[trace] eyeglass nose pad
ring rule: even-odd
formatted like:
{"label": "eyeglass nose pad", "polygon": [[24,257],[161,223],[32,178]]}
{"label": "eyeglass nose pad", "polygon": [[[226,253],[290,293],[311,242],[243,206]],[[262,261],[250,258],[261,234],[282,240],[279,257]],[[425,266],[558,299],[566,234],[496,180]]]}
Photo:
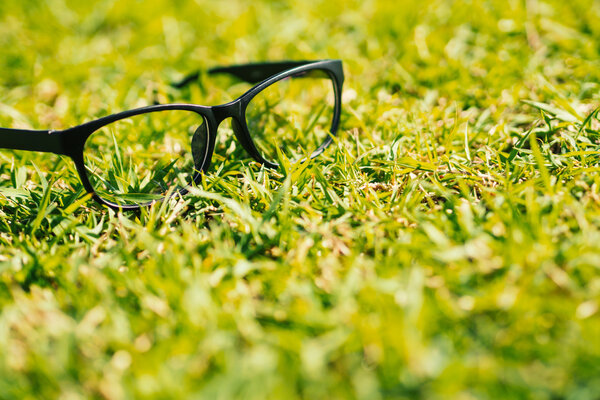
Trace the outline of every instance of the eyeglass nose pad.
{"label": "eyeglass nose pad", "polygon": [[208,143],[208,134],[206,124],[204,121],[196,130],[192,136],[191,147],[195,168],[198,171],[202,171],[207,158],[206,152]]}
{"label": "eyeglass nose pad", "polygon": [[258,152],[255,146],[248,137],[241,124],[234,117],[231,120],[232,129],[237,139],[241,144],[248,154],[255,158],[262,158]]}
{"label": "eyeglass nose pad", "polygon": [[277,168],[278,164],[265,159],[257,148],[252,140],[249,136],[244,130],[238,121],[233,117],[231,122],[233,131],[237,139],[242,145],[249,155],[255,159],[258,162],[269,168]]}

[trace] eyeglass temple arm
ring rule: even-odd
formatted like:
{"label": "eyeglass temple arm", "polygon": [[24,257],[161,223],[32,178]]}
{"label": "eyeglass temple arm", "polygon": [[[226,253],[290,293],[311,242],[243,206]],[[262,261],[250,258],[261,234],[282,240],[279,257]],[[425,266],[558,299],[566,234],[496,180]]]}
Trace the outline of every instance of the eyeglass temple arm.
{"label": "eyeglass temple arm", "polygon": [[59,154],[65,154],[65,150],[63,144],[61,135],[57,132],[49,130],[24,130],[18,129],[0,128],[0,148],[6,149],[48,152]]}
{"label": "eyeglass temple arm", "polygon": [[[208,70],[209,75],[223,73],[232,75],[242,80],[252,84],[258,83],[270,77],[271,76],[290,69],[307,64],[307,61],[285,61],[281,62],[277,62],[257,63],[215,67]],[[182,88],[197,80],[201,72],[197,71],[188,75],[179,82],[171,84],[177,88]]]}

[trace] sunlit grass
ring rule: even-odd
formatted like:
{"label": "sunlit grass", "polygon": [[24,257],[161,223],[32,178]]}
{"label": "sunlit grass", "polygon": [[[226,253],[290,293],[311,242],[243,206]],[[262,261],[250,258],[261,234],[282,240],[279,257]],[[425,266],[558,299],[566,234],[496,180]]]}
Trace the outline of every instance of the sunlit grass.
{"label": "sunlit grass", "polygon": [[269,171],[249,159],[226,122],[221,128],[211,170],[190,193],[133,213],[107,210],[86,197],[71,160],[57,156],[0,150],[0,399],[51,398],[365,398],[552,398],[595,399],[600,391],[600,170],[599,69],[600,5],[597,1],[316,1],[312,2],[172,1],[6,1],[0,2],[0,124],[4,127],[62,129],[108,114],[154,103],[185,102],[221,104],[243,93],[249,86],[218,77],[200,75],[199,84],[178,91],[169,84],[199,68],[263,60],[341,58],[346,74],[341,136],[317,159],[296,165],[281,157],[282,169]]}

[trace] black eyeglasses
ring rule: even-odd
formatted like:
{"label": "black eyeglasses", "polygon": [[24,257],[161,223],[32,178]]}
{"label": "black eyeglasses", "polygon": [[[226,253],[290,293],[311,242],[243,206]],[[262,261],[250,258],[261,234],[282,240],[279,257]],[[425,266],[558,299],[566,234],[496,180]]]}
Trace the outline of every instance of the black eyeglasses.
{"label": "black eyeglasses", "polygon": [[[277,168],[280,157],[286,157],[293,161],[317,157],[331,143],[339,127],[341,108],[341,95],[344,78],[341,60],[295,61],[239,65],[209,69],[208,74],[226,73],[256,85],[234,101],[219,106],[205,106],[190,104],[161,104],[131,110],[108,116],[61,131],[43,131],[0,128],[0,148],[46,152],[69,156],[74,162],[83,185],[96,201],[116,209],[134,209],[151,204],[173,193],[185,194],[191,184],[198,183],[203,172],[208,170],[215,147],[217,128],[224,119],[231,118],[233,131],[238,141],[254,160],[270,168]],[[173,86],[181,88],[199,79],[195,72]]]}

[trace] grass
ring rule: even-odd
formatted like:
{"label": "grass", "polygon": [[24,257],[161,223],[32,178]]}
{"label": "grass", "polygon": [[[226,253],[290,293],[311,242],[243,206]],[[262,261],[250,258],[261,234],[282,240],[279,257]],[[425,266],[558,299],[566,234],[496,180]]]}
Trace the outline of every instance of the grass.
{"label": "grass", "polygon": [[212,168],[198,188],[181,200],[162,203],[137,213],[114,213],[87,198],[70,160],[47,154],[0,150],[0,399],[246,398],[462,398],[596,399],[600,390],[600,166],[600,94],[600,2],[591,0],[465,1],[422,0],[388,1],[129,1],[0,1],[0,126],[59,130],[110,113],[160,101],[193,101],[202,104],[221,104],[245,88],[201,77],[201,86],[181,94],[167,84],[198,68],[259,60],[343,58],[346,75],[342,132],[338,141],[316,160],[275,172],[262,169],[247,158],[228,127],[222,126]]}

